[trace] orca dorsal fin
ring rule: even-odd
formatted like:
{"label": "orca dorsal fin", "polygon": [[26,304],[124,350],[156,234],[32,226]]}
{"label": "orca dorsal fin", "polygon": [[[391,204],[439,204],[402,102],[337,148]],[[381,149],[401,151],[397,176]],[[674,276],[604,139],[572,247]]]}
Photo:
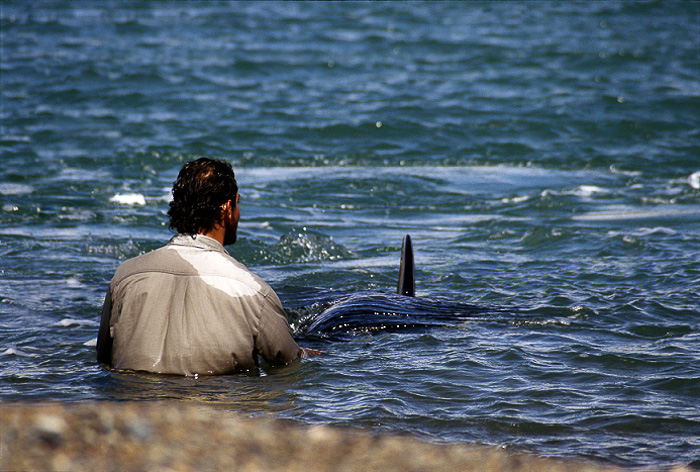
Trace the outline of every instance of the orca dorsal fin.
{"label": "orca dorsal fin", "polygon": [[402,249],[397,293],[401,295],[411,296],[415,296],[415,273],[413,249],[410,235],[407,234],[404,236]]}

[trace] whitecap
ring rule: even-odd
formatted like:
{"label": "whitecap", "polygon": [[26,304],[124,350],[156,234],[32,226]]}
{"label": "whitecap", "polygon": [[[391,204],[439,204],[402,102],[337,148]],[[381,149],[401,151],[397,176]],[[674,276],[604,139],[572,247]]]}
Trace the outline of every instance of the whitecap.
{"label": "whitecap", "polygon": [[[173,199],[172,190],[170,189],[164,189],[163,192],[164,192],[161,196],[157,197],[155,197],[155,200],[164,202],[168,203],[172,201]],[[248,194],[246,194],[246,198],[248,198]]]}
{"label": "whitecap", "polygon": [[69,278],[67,279],[66,280],[66,284],[68,287],[75,288],[85,288],[86,286],[81,281],[76,278]]}
{"label": "whitecap", "polygon": [[571,217],[572,220],[585,221],[625,220],[636,219],[674,217],[679,217],[687,215],[697,215],[700,211],[694,207],[672,208],[668,206],[659,206],[646,210],[622,207],[605,211],[595,212],[591,212],[579,215],[575,215]]}
{"label": "whitecap", "polygon": [[0,194],[5,195],[20,195],[32,193],[35,190],[32,186],[24,184],[10,183],[0,183]]}
{"label": "whitecap", "polygon": [[85,346],[91,347],[95,347],[97,344],[97,338],[94,338],[89,340],[82,344]]}
{"label": "whitecap", "polygon": [[79,209],[67,207],[61,209],[66,213],[59,215],[59,219],[63,220],[72,221],[87,221],[95,219],[95,213],[89,210],[85,209]]}
{"label": "whitecap", "polygon": [[518,203],[526,201],[530,199],[530,196],[517,196],[519,197],[508,198],[504,198],[500,201],[503,203]]}
{"label": "whitecap", "polygon": [[[68,168],[63,168],[58,176],[54,177],[54,180],[58,181],[73,182],[79,182],[98,181],[102,182],[108,180],[111,176],[107,171],[99,169],[92,169],[92,170],[81,168],[74,168],[66,167]],[[79,156],[84,155],[84,151],[75,150],[74,154]],[[68,150],[61,154],[69,155],[73,154]]]}
{"label": "whitecap", "polygon": [[700,172],[696,172],[692,174],[688,177],[688,182],[691,187],[695,189],[700,189]]}
{"label": "whitecap", "polygon": [[589,185],[581,185],[577,190],[572,193],[578,196],[587,198],[591,196],[596,193],[606,193],[609,191],[600,187]]}
{"label": "whitecap", "polygon": [[36,354],[33,354],[27,353],[15,348],[11,347],[0,353],[0,356],[9,356],[30,357],[40,357]]}
{"label": "whitecap", "polygon": [[676,231],[670,228],[662,227],[658,227],[650,228],[642,227],[637,230],[634,234],[642,236],[657,234],[669,235],[673,235],[677,234]]}
{"label": "whitecap", "polygon": [[6,136],[3,136],[2,139],[7,142],[16,142],[27,143],[31,142],[31,141],[30,137],[22,135],[10,135]]}
{"label": "whitecap", "polygon": [[54,324],[56,325],[54,326],[67,327],[79,325],[93,324],[93,320],[83,320],[77,319],[65,318]]}
{"label": "whitecap", "polygon": [[142,194],[134,193],[129,193],[125,194],[117,194],[110,198],[110,201],[113,202],[126,205],[142,205],[142,206],[146,204],[145,198]]}
{"label": "whitecap", "polygon": [[610,169],[611,173],[615,174],[628,176],[633,177],[637,177],[642,175],[642,172],[638,171],[625,171],[618,169],[614,166],[610,166]]}

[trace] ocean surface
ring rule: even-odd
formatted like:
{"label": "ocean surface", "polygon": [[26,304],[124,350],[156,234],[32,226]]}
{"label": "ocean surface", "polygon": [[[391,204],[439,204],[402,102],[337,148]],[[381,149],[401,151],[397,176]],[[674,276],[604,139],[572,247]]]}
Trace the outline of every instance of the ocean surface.
{"label": "ocean surface", "polygon": [[[3,1],[0,5],[0,401],[168,400],[199,403],[301,421],[416,434],[432,442],[480,443],[560,458],[587,458],[624,466],[659,468],[679,464],[700,468],[700,2],[448,2],[310,3],[143,1]],[[172,236],[166,216],[172,183],[183,163],[204,154],[232,162],[242,191],[239,241],[229,251],[278,290],[295,330],[337,296],[358,291],[396,292],[402,236],[411,234],[415,251],[417,296],[428,304],[463,303],[484,307],[483,313],[440,328],[328,337],[296,333],[299,344],[325,352],[298,365],[251,375],[187,378],[107,372],[94,359],[102,297],[115,269],[124,260],[163,245]]]}

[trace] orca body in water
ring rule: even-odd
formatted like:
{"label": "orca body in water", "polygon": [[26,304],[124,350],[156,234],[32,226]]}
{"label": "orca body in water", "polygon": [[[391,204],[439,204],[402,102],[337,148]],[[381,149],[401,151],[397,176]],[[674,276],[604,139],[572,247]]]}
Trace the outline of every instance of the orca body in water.
{"label": "orca body in water", "polygon": [[403,243],[398,281],[397,294],[390,294],[374,291],[358,291],[342,297],[334,301],[323,311],[305,322],[298,331],[305,334],[313,334],[325,336],[336,335],[418,330],[453,325],[457,322],[472,319],[477,315],[494,311],[485,307],[469,304],[443,301],[420,297],[415,297],[415,270],[413,248],[410,235],[405,235]]}

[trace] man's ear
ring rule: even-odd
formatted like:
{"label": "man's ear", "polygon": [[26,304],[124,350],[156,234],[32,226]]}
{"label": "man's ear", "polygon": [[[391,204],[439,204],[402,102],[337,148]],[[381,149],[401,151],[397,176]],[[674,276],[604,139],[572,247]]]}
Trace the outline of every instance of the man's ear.
{"label": "man's ear", "polygon": [[231,202],[230,200],[221,205],[221,210],[222,210],[221,214],[222,220],[226,218],[230,214],[231,210]]}

